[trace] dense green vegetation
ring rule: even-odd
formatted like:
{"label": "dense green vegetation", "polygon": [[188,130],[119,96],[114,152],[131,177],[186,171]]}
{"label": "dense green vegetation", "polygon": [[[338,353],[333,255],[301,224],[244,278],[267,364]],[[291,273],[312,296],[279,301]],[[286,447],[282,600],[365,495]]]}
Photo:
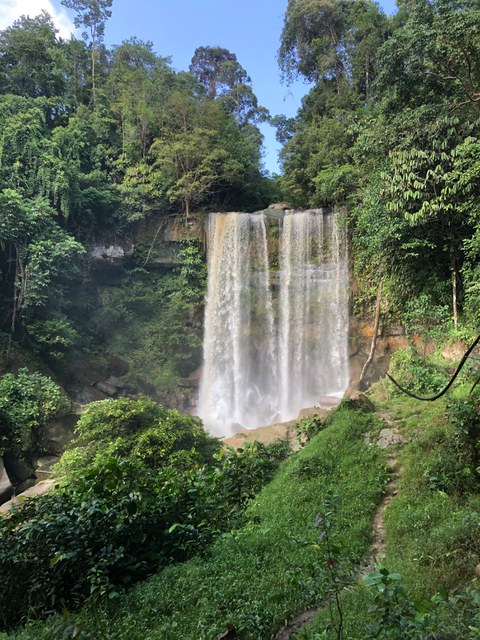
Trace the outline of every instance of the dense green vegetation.
{"label": "dense green vegetation", "polygon": [[5,374],[0,380],[0,456],[7,454],[20,459],[39,453],[41,449],[40,443],[45,427],[68,408],[68,401],[61,389],[48,377],[38,373],[29,374],[27,369],[21,369],[17,375],[11,374]]}
{"label": "dense green vegetation", "polygon": [[159,405],[146,398],[137,401],[122,399],[93,403],[80,420],[77,441],[62,463],[64,473],[61,484],[47,496],[29,500],[18,510],[12,509],[7,517],[0,518],[0,627],[9,629],[30,616],[37,617],[81,604],[86,598],[95,599],[101,596],[117,597],[121,591],[166,565],[182,561],[196,554],[206,553],[210,544],[222,533],[242,524],[245,506],[272,476],[278,465],[289,453],[289,444],[251,445],[239,451],[220,451],[220,442],[205,433],[198,419],[162,409]]}
{"label": "dense green vegetation", "polygon": [[[257,102],[247,74],[231,51],[204,46],[196,50],[189,73],[173,71],[168,60],[155,55],[151,44],[133,38],[109,50],[103,45],[103,33],[111,2],[81,3],[70,1],[64,3],[77,12],[76,25],[85,28],[85,40],[58,38],[50,17],[44,13],[34,18],[23,17],[0,33],[0,325],[0,330],[40,353],[51,365],[56,367],[65,355],[85,346],[77,318],[87,311],[72,303],[72,288],[90,278],[86,246],[104,233],[114,239],[146,217],[157,221],[157,226],[172,213],[188,216],[200,208],[224,208],[255,209],[266,205],[271,194],[270,182],[261,174],[261,135],[256,123],[269,115]],[[143,266],[140,255],[133,267]]]}
{"label": "dense green vegetation", "polygon": [[112,352],[125,358],[131,365],[130,381],[146,392],[156,389],[168,390],[172,388],[179,378],[186,377],[199,366],[201,360],[203,308],[206,284],[206,266],[205,255],[197,238],[192,238],[182,243],[175,256],[176,261],[182,265],[167,269],[149,269],[149,264],[155,257],[149,246],[140,242],[136,249],[141,267],[134,264],[114,277],[112,282],[94,278],[87,289],[74,287],[74,292],[80,296],[72,306],[70,313],[75,313],[76,324],[81,334],[80,345],[84,351],[102,356],[102,352]]}
{"label": "dense green vegetation", "polygon": [[[256,99],[249,76],[232,51],[206,45],[195,50],[188,73],[173,71],[169,61],[156,55],[151,44],[133,38],[107,50],[103,42],[104,27],[111,13],[111,2],[83,3],[70,0],[64,4],[76,12],[76,24],[85,30],[82,40],[58,38],[48,14],[20,19],[0,34],[0,207],[0,330],[37,352],[56,371],[78,350],[94,350],[103,335],[111,336],[101,312],[91,327],[80,321],[98,307],[117,305],[132,325],[128,307],[133,305],[129,281],[118,296],[107,290],[101,301],[76,294],[92,276],[85,248],[95,239],[134,232],[134,222],[166,220],[169,214],[191,215],[193,211],[231,208],[251,210],[265,206],[276,195],[298,206],[346,206],[354,257],[358,310],[370,310],[375,293],[380,297],[382,317],[397,322],[416,312],[416,329],[427,330],[433,316],[448,334],[449,330],[466,337],[478,329],[479,179],[478,105],[479,11],[474,1],[420,0],[400,4],[396,15],[388,18],[372,0],[289,0],[279,50],[279,63],[286,82],[300,75],[312,84],[296,119],[273,118],[282,143],[282,175],[276,183],[261,173],[261,137],[257,124],[270,117]],[[198,365],[198,334],[177,328],[170,337],[180,332],[184,359],[191,362],[190,369],[177,361],[167,332],[159,332],[153,349],[162,365],[147,372],[166,387]],[[138,348],[124,345],[121,338],[111,340],[134,364],[153,348],[144,334],[154,331],[149,319],[161,305],[153,298],[146,301],[146,325],[128,332],[139,336]],[[129,267],[134,288],[151,282],[135,270],[146,266],[140,245]],[[182,300],[164,312],[179,325],[188,313]],[[163,301],[179,284],[156,277],[155,284]]]}
{"label": "dense green vegetation", "polygon": [[[220,460],[210,473],[205,466],[180,477],[163,469],[156,476],[143,465],[131,467],[131,458],[85,473],[59,491],[27,506],[28,520],[18,514],[1,528],[9,553],[2,556],[3,568],[33,572],[29,602],[39,616],[46,607],[78,604],[87,595],[89,603],[78,613],[65,612],[42,623],[32,622],[12,638],[211,638],[233,627],[239,637],[268,639],[296,615],[320,603],[318,617],[293,637],[314,640],[321,638],[476,638],[480,627],[478,582],[473,573],[480,551],[478,533],[480,510],[478,479],[480,412],[478,397],[465,401],[465,386],[450,399],[427,405],[393,395],[393,386],[381,382],[373,394],[378,415],[343,406],[332,415],[302,449],[283,462],[273,480],[256,497],[252,497],[276,467],[271,451],[257,447]],[[373,517],[392,472],[398,475],[394,497],[385,512],[386,550],[378,568],[362,568],[367,564]],[[407,442],[384,452],[372,444],[385,426],[377,415],[392,420]],[[45,563],[57,555],[38,553],[38,545],[47,545],[62,556],[48,571]],[[122,594],[124,587],[154,571],[155,575]],[[44,601],[52,596],[61,580],[61,601]],[[35,591],[36,577],[49,588]],[[105,545],[105,541],[121,539],[123,545]],[[29,552],[37,556],[37,563],[27,562]],[[386,467],[387,457],[394,461],[392,469]],[[20,548],[25,565],[18,564]],[[25,606],[19,598],[17,614]],[[14,592],[25,599],[24,589]],[[7,535],[15,527],[15,538]]]}
{"label": "dense green vegetation", "polygon": [[[69,625],[83,631],[84,637],[127,638],[165,637],[190,639],[215,637],[231,624],[251,638],[265,639],[295,612],[313,605],[332,589],[327,560],[335,564],[335,581],[348,582],[354,569],[366,553],[370,537],[372,515],[381,496],[388,476],[381,451],[363,443],[363,435],[367,430],[379,428],[375,416],[344,410],[338,412],[332,424],[317,435],[299,452],[286,461],[273,481],[250,503],[241,524],[227,516],[228,521],[236,524],[234,530],[220,537],[204,558],[199,558],[167,568],[123,597],[116,599],[104,607],[87,610],[72,622],[55,619],[26,631],[23,637],[50,637]],[[242,489],[243,482],[260,475],[256,473],[257,463],[244,471],[232,474],[232,491]],[[333,548],[318,538],[325,525],[318,520],[319,512],[329,523],[329,534],[335,541]],[[179,526],[167,537],[179,545],[187,532]],[[215,504],[222,505],[221,495],[217,494]]]}
{"label": "dense green vegetation", "polygon": [[[429,404],[391,395],[385,384],[381,383],[374,394],[381,411],[386,412],[409,442],[394,453],[400,475],[397,485],[397,494],[386,510],[385,519],[387,542],[385,556],[381,559],[382,573],[372,573],[352,591],[341,594],[345,625],[345,638],[368,638],[459,638],[472,639],[477,637],[480,629],[478,579],[473,576],[480,552],[478,531],[480,514],[479,469],[480,402],[478,397],[465,399],[465,389],[459,391],[456,398]],[[329,627],[328,611],[323,611],[302,634],[294,637],[312,640],[338,637]]]}
{"label": "dense green vegetation", "polygon": [[446,313],[444,328],[478,330],[479,183],[478,179],[480,50],[480,14],[476,1],[416,0],[398,3],[398,13],[390,19],[370,0],[289,0],[280,47],[280,64],[287,79],[300,75],[313,83],[296,120],[278,119],[280,139],[284,142],[282,185],[286,196],[298,206],[328,205],[348,207],[357,277],[361,283],[359,303],[365,302],[376,293],[379,282],[383,283],[382,312],[393,319],[406,312],[408,301],[424,295],[431,314]]}

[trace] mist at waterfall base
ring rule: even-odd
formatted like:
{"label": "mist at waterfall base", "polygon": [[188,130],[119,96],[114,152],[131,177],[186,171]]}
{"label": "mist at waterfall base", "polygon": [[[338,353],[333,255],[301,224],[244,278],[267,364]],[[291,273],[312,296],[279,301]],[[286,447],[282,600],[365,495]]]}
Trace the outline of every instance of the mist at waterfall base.
{"label": "mist at waterfall base", "polygon": [[348,385],[348,276],[346,234],[337,224],[334,216],[319,209],[303,211],[286,211],[283,215],[272,216],[262,213],[211,213],[208,222],[208,286],[204,336],[204,363],[199,395],[198,413],[212,435],[226,436],[245,428],[253,428],[294,419],[302,408],[318,405],[321,396],[342,394]]}

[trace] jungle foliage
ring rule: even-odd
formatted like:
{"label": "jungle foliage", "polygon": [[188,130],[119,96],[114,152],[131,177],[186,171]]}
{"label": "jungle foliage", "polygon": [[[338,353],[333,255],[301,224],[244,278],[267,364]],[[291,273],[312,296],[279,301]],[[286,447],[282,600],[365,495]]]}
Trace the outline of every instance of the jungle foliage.
{"label": "jungle foliage", "polygon": [[236,208],[250,210],[266,206],[271,190],[270,181],[263,175],[261,164],[261,136],[257,123],[269,117],[253,93],[249,76],[229,50],[201,47],[194,54],[190,73],[173,71],[169,60],[155,54],[152,44],[133,38],[109,49],[103,43],[105,24],[111,14],[111,0],[91,1],[64,0],[63,4],[76,12],[75,25],[84,29],[82,39],[63,40],[58,34],[49,15],[44,12],[34,18],[23,16],[0,34],[0,329],[38,353],[52,366],[59,365],[69,350],[80,348],[82,341],[71,312],[72,287],[83,284],[90,277],[85,247],[102,234],[119,235],[134,222],[148,217],[161,223],[171,213],[189,216],[193,210]]}
{"label": "jungle foliage", "polygon": [[245,508],[254,496],[272,477],[279,464],[289,453],[288,443],[246,445],[242,450],[220,450],[220,442],[206,433],[198,419],[167,410],[146,398],[136,401],[123,399],[92,403],[79,422],[76,440],[62,462],[64,474],[61,484],[47,495],[32,499],[0,519],[0,629],[9,629],[30,617],[40,617],[102,597],[117,598],[122,591],[166,565],[183,561],[194,555],[207,553],[210,546],[221,533],[242,525]]}
{"label": "jungle foliage", "polygon": [[433,307],[446,307],[451,311],[443,328],[475,332],[479,326],[478,268],[479,260],[479,150],[480,12],[475,1],[419,0],[398,3],[398,12],[390,18],[371,0],[288,0],[279,54],[280,66],[287,80],[300,76],[313,83],[295,121],[277,117],[279,138],[284,144],[282,152],[283,174],[280,180],[286,197],[298,206],[329,205],[348,208],[357,276],[360,283],[359,303],[369,302],[381,280],[383,284],[383,311],[394,317],[405,312],[405,302],[427,294]]}

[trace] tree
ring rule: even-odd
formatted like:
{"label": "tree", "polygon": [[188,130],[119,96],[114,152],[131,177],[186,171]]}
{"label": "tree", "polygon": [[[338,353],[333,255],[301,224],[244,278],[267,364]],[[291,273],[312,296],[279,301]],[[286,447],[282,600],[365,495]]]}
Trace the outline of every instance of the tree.
{"label": "tree", "polygon": [[198,204],[210,196],[226,182],[233,182],[242,171],[242,165],[222,143],[222,133],[227,133],[228,125],[228,117],[216,103],[208,102],[198,102],[179,93],[174,93],[171,99],[171,126],[152,144],[151,153],[154,159],[155,179],[161,186],[163,192],[171,203],[181,202],[186,216],[189,216],[193,205]]}
{"label": "tree", "polygon": [[[472,144],[478,145],[478,141],[473,138],[460,141],[460,148],[445,135],[442,139],[432,139],[431,149],[420,149],[412,148],[392,154],[392,163],[390,171],[385,174],[387,205],[388,210],[394,215],[403,214],[408,222],[413,226],[426,226],[427,236],[431,245],[446,252],[450,264],[453,320],[455,329],[458,325],[459,275],[462,264],[462,246],[464,239],[472,234],[465,205],[471,198],[473,189],[478,194],[478,179],[466,181],[462,163],[457,162],[458,155],[468,153],[466,146]],[[453,119],[448,123],[453,126],[458,125],[458,119]]]}
{"label": "tree", "polygon": [[209,100],[219,99],[228,113],[232,114],[241,125],[258,121],[265,121],[268,117],[268,112],[265,108],[260,106],[251,86],[251,80],[244,68],[240,65],[235,54],[224,48],[218,47],[200,47],[196,49],[189,68],[190,73],[198,80]]}
{"label": "tree", "polygon": [[111,98],[110,107],[120,121],[121,135],[121,159],[123,163],[145,161],[149,147],[155,136],[160,133],[163,113],[170,94],[176,83],[176,79],[165,58],[158,57],[153,51],[151,42],[145,43],[134,38],[113,49],[110,71],[107,86],[108,93]]}
{"label": "tree", "polygon": [[371,88],[376,79],[377,71],[377,55],[380,48],[386,40],[389,34],[389,23],[388,19],[375,2],[368,0],[356,0],[349,5],[348,12],[348,30],[346,36],[346,45],[349,58],[349,71],[353,87],[368,100],[371,94]]}
{"label": "tree", "polygon": [[64,45],[61,41],[57,40],[57,31],[50,16],[44,11],[34,19],[24,15],[14,22],[12,26],[0,32],[0,93],[5,94],[11,93],[22,96],[35,98],[41,96],[47,97],[62,96],[66,88],[65,79],[65,69],[66,65]]}
{"label": "tree", "polygon": [[67,8],[72,9],[77,13],[74,23],[77,28],[84,26],[85,30],[82,34],[85,40],[90,40],[91,56],[92,88],[94,98],[95,96],[96,86],[95,69],[97,53],[98,48],[103,40],[106,20],[112,15],[109,9],[112,5],[113,0],[62,0],[61,4]]}
{"label": "tree", "polygon": [[245,71],[239,64],[235,54],[224,48],[218,47],[200,47],[195,50],[189,69],[190,73],[195,77],[203,88],[208,98],[212,100],[220,95],[229,91],[237,84],[247,79],[247,75]]}
{"label": "tree", "polygon": [[285,77],[290,80],[299,73],[312,82],[318,82],[321,78],[333,80],[338,94],[341,89],[341,85],[347,75],[347,66],[346,51],[344,42],[347,23],[346,7],[348,3],[344,0],[289,0],[285,16],[280,49],[278,54],[280,66]]}
{"label": "tree", "polygon": [[20,328],[28,331],[29,324],[38,319],[40,313],[52,306],[51,312],[58,304],[59,292],[55,285],[60,277],[66,278],[75,271],[75,260],[84,253],[84,247],[55,223],[55,213],[42,198],[25,201],[18,192],[11,189],[4,189],[0,194],[0,209],[3,213],[0,222],[0,262],[7,265],[3,275],[9,291],[10,302],[6,320],[11,338]]}

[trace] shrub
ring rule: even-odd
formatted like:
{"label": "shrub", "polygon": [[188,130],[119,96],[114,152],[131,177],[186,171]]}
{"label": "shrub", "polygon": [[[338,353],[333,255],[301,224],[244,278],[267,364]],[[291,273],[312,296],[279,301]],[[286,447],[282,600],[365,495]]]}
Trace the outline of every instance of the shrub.
{"label": "shrub", "polygon": [[61,389],[50,378],[38,373],[29,373],[27,369],[20,369],[17,375],[11,374],[5,374],[0,380],[0,454],[9,453],[20,459],[37,453],[39,440],[46,425],[67,409],[67,400]]}
{"label": "shrub", "polygon": [[144,397],[137,400],[125,398],[103,400],[89,404],[76,426],[76,437],[69,446],[57,468],[59,472],[72,475],[90,465],[101,466],[105,459],[111,457],[134,457],[154,470],[169,465],[183,470],[213,460],[213,455],[220,450],[220,440],[212,437],[204,430],[200,419],[182,414],[175,410],[167,410],[149,398]]}
{"label": "shrub", "polygon": [[215,465],[186,470],[181,473],[169,466],[156,472],[134,458],[110,459],[93,469],[77,472],[74,478],[48,495],[27,501],[23,507],[0,521],[0,628],[9,628],[21,622],[28,613],[40,616],[48,612],[78,605],[85,599],[105,595],[115,597],[119,591],[170,563],[181,561],[205,551],[218,534],[240,523],[247,503],[272,476],[279,463],[287,454],[286,447],[255,444],[244,449],[216,456]]}
{"label": "shrub", "polygon": [[318,414],[314,414],[313,416],[301,418],[295,425],[295,431],[297,439],[303,447],[308,442],[324,428],[325,424]]}
{"label": "shrub", "polygon": [[[439,391],[445,386],[449,379],[448,372],[436,365],[432,358],[420,356],[412,347],[407,349],[396,351],[392,356],[390,371],[391,375],[404,387],[417,394],[424,394],[435,393]],[[395,386],[394,393],[398,395],[401,393]]]}

